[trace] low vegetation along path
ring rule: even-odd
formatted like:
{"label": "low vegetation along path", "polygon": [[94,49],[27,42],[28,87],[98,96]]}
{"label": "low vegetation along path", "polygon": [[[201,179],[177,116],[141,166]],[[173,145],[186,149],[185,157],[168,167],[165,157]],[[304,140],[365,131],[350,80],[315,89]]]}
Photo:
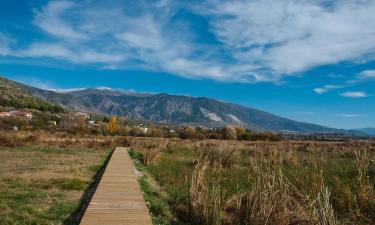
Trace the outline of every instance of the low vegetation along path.
{"label": "low vegetation along path", "polygon": [[118,224],[125,225],[152,225],[151,219],[140,189],[136,176],[134,172],[133,163],[128,154],[127,148],[116,148],[112,155],[98,186],[81,221],[81,225],[99,225],[109,224],[114,225]]}

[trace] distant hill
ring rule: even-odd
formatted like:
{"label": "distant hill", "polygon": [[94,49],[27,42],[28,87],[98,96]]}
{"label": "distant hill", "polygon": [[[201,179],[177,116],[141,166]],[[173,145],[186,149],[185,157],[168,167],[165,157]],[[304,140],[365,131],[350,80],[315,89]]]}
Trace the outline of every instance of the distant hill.
{"label": "distant hill", "polygon": [[24,86],[12,81],[10,81],[4,78],[0,77],[0,105],[4,110],[8,108],[22,109],[24,108],[31,109],[35,109],[43,111],[48,111],[61,112],[65,109],[59,105],[53,104],[34,96],[30,93],[28,93]]}
{"label": "distant hill", "polygon": [[214,127],[223,126],[229,124],[236,124],[245,126],[250,129],[257,130],[282,131],[332,133],[341,131],[317,125],[299,122],[287,119],[262,111],[255,109],[202,97],[198,98],[183,96],[179,96],[164,94],[144,95],[132,93],[123,93],[118,91],[89,89],[66,93],[75,97],[89,108],[106,114],[126,116],[130,118],[146,120],[163,123],[179,124],[200,125],[210,127]]}
{"label": "distant hill", "polygon": [[179,125],[199,125],[209,127],[219,127],[231,124],[236,124],[244,126],[251,130],[264,131],[273,131],[313,133],[349,133],[344,130],[330,128],[313,124],[295,121],[259,110],[230,103],[227,103],[203,97],[196,97],[180,96],[164,94],[144,94],[118,91],[105,88],[95,89],[86,89],[65,93],[43,90],[15,82],[7,81],[7,85],[18,87],[29,94],[37,97],[54,104],[58,104],[63,106],[70,110],[107,115],[113,115],[124,116],[134,119]]}
{"label": "distant hill", "polygon": [[375,136],[375,128],[368,127],[366,128],[355,129],[354,131],[356,131],[366,134],[370,136]]}

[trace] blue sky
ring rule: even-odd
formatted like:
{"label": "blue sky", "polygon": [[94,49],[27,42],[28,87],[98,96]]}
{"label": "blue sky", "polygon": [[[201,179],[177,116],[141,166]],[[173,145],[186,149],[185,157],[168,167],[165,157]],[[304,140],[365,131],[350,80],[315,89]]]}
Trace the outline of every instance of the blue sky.
{"label": "blue sky", "polygon": [[220,1],[216,0],[196,1],[136,1],[114,0],[103,1],[87,0],[77,1],[14,0],[0,2],[0,72],[2,76],[46,89],[63,89],[104,86],[114,88],[144,92],[177,94],[195,96],[205,96],[256,108],[293,119],[339,128],[375,127],[375,2],[371,0],[313,0],[309,1],[283,0]]}

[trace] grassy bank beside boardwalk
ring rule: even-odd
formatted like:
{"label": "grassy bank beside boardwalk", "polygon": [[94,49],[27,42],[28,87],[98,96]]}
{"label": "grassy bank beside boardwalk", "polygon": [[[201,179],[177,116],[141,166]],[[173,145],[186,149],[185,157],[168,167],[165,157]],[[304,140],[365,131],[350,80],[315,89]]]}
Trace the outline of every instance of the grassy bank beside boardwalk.
{"label": "grassy bank beside boardwalk", "polygon": [[153,218],[154,224],[253,225],[263,224],[274,225],[334,225],[338,224],[353,225],[375,224],[375,141],[370,139],[362,140],[320,141],[316,140],[304,141],[253,141],[180,139],[174,138],[142,138],[115,136],[94,136],[39,132],[13,132],[0,135],[0,186],[0,224],[76,224],[77,212],[83,205],[81,200],[89,188],[95,174],[102,165],[109,152],[102,150],[120,146],[134,148],[133,157],[139,171],[141,188]]}
{"label": "grassy bank beside boardwalk", "polygon": [[36,224],[40,225],[49,224],[79,224],[79,211],[82,210],[82,205],[87,199],[87,190],[94,181],[97,173],[103,165],[110,152],[109,150],[96,150],[82,149],[35,147],[0,147],[0,224],[4,225],[23,224]]}
{"label": "grassy bank beside boardwalk", "polygon": [[[319,142],[245,142],[221,142],[199,141],[173,143],[166,141],[157,143],[134,141],[133,146],[138,152],[137,157],[139,161],[143,162],[144,170],[156,181],[160,188],[153,191],[153,198],[150,202],[151,208],[157,209],[161,202],[168,202],[169,209],[163,206],[157,214],[162,218],[167,218],[165,212],[172,211],[169,224],[179,221],[185,224],[225,225],[258,224],[280,225],[299,224],[308,225],[375,224],[375,144],[371,142],[337,142],[333,143]],[[141,178],[141,184],[146,182]]]}

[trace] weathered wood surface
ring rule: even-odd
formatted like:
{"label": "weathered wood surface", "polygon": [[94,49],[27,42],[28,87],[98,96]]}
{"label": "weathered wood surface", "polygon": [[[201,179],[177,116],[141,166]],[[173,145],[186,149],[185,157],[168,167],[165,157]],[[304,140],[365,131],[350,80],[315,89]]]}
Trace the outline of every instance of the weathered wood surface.
{"label": "weathered wood surface", "polygon": [[128,154],[127,148],[116,148],[112,155],[98,186],[84,214],[80,224],[85,225],[152,225],[151,217],[147,208],[136,177],[133,168],[133,163]]}

